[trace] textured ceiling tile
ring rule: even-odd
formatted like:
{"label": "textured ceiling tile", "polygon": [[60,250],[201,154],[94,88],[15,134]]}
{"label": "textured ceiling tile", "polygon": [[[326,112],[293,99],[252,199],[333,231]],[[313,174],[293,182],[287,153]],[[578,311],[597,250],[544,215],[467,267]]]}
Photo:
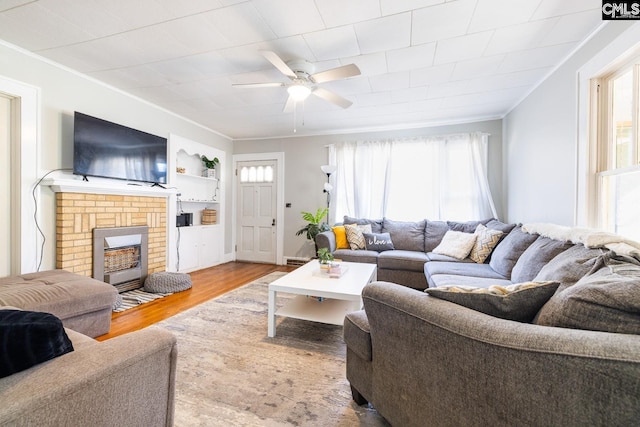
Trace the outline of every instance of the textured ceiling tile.
{"label": "textured ceiling tile", "polygon": [[599,20],[601,15],[600,12],[602,5],[602,0],[564,0],[560,1],[556,0],[543,0],[533,15],[531,19],[536,20],[563,15],[576,14],[574,13],[590,10],[597,13]]}
{"label": "textured ceiling tile", "polygon": [[315,5],[313,0],[298,0],[294,1],[286,0],[258,0],[253,2],[257,10],[278,37],[285,37],[297,35],[308,32],[318,31],[325,28],[322,18]]}
{"label": "textured ceiling tile", "polygon": [[448,64],[412,70],[410,77],[410,86],[413,87],[424,86],[442,83],[450,81],[452,75],[455,67],[455,63]]}
{"label": "textured ceiling tile", "polygon": [[436,43],[429,43],[421,45],[400,49],[392,50],[387,52],[387,59],[389,72],[403,71],[418,68],[428,67],[432,65],[435,53]]}
{"label": "textured ceiling tile", "polygon": [[572,42],[577,42],[584,38],[585,34],[589,34],[593,29],[599,26],[602,22],[600,14],[589,11],[564,16],[559,19],[557,24],[548,32],[540,38],[538,46],[547,46]]}
{"label": "textured ceiling tile", "polygon": [[418,44],[460,36],[466,34],[476,5],[476,0],[462,0],[454,2],[441,4],[436,6],[419,9],[413,12],[412,39],[412,44]]}
{"label": "textured ceiling tile", "polygon": [[358,43],[354,30],[352,26],[344,26],[336,28],[329,29],[304,35],[304,38],[317,60],[321,61],[341,58],[347,56],[354,56],[360,54]]}
{"label": "textured ceiling tile", "polygon": [[451,76],[451,80],[460,80],[489,75],[496,73],[499,67],[502,63],[504,61],[505,55],[497,55],[489,57],[485,57],[459,62],[455,64],[455,69]]}
{"label": "textured ceiling tile", "polygon": [[485,50],[492,36],[493,32],[485,32],[438,41],[434,61],[435,65],[440,64],[460,61],[480,57]]}
{"label": "textured ceiling tile", "polygon": [[478,0],[478,4],[468,30],[470,34],[473,33],[512,25],[527,22],[533,15],[542,0]]}
{"label": "textured ceiling tile", "polygon": [[444,3],[446,0],[380,0],[381,11],[383,15],[390,15],[398,13],[405,12],[430,6]]}
{"label": "textured ceiling tile", "polygon": [[328,28],[351,24],[371,19],[379,18],[381,15],[379,4],[377,1],[365,0],[315,0],[315,3],[322,16],[324,22]]}
{"label": "textured ceiling tile", "polygon": [[0,14],[0,38],[27,49],[38,51],[52,47],[63,46],[94,37],[91,33],[86,31],[63,18],[58,15],[54,15],[37,3],[31,3],[24,6],[8,10]]}
{"label": "textured ceiling tile", "polygon": [[501,28],[496,30],[484,53],[490,55],[520,51],[533,48],[538,47],[540,42],[554,27],[558,22],[559,18],[549,19]]}
{"label": "textured ceiling tile", "polygon": [[410,46],[411,18],[411,13],[400,14],[362,22],[354,25],[361,53],[373,53],[385,50],[402,48]]}

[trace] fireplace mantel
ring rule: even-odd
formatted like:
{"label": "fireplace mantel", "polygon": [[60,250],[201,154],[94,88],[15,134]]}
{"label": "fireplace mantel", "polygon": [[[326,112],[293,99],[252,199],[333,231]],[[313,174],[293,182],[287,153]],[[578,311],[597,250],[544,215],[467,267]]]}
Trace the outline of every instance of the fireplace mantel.
{"label": "fireplace mantel", "polygon": [[51,188],[54,192],[71,193],[102,194],[108,194],[131,195],[155,197],[163,197],[167,198],[176,194],[176,189],[169,188],[153,187],[147,183],[137,183],[115,182],[112,180],[101,180],[93,177],[90,181],[83,181],[82,179],[64,178],[45,179],[42,184]]}

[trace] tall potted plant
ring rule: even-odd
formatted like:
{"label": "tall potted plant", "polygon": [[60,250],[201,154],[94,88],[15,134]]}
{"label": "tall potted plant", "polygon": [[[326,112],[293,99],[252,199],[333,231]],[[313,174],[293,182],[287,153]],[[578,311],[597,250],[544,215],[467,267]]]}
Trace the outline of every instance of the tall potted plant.
{"label": "tall potted plant", "polygon": [[296,232],[296,236],[300,235],[305,234],[307,239],[312,241],[315,243],[315,236],[321,232],[329,230],[329,226],[325,221],[323,224],[322,220],[327,216],[328,212],[328,208],[318,208],[315,214],[308,212],[302,212],[302,217],[308,224]]}

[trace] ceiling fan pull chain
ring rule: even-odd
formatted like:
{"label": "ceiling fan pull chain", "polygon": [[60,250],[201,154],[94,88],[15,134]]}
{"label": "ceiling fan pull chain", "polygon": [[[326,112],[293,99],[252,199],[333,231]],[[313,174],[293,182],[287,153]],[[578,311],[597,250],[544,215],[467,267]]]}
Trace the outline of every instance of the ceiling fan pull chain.
{"label": "ceiling fan pull chain", "polygon": [[294,102],[293,111],[294,122],[293,131],[295,133],[297,132],[296,125],[297,120],[296,117],[297,117],[296,113],[297,107],[297,102]]}

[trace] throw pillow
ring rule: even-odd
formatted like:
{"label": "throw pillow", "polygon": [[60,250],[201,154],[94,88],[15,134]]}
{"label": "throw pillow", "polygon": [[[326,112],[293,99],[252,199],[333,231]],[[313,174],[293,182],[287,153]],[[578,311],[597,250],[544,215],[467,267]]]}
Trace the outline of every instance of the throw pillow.
{"label": "throw pillow", "polygon": [[73,351],[73,346],[64,329],[61,320],[51,314],[47,313],[6,309],[1,309],[0,314],[0,378],[5,377],[24,370],[43,362]]}
{"label": "throw pillow", "polygon": [[539,236],[526,233],[521,230],[521,226],[517,226],[497,245],[492,254],[489,264],[493,270],[497,272],[506,278],[510,278],[514,266],[522,254]]}
{"label": "throw pillow", "polygon": [[[559,254],[574,245],[572,243],[555,240],[542,236],[540,236],[525,250],[513,267],[511,279],[514,282],[522,282],[534,280],[536,276],[545,265]],[[547,279],[551,281],[556,279]]]}
{"label": "throw pillow", "polygon": [[556,293],[541,309],[535,321],[539,325],[640,335],[640,266],[629,263],[619,263],[615,260],[606,261],[607,265],[592,274],[585,276],[573,285]]}
{"label": "throw pillow", "polygon": [[394,250],[394,246],[389,233],[363,233],[365,241],[365,245],[366,249],[374,251],[381,252],[389,250]]}
{"label": "throw pillow", "polygon": [[438,246],[432,251],[437,254],[446,255],[461,260],[465,259],[468,256],[476,241],[477,236],[475,234],[449,230],[445,234],[442,240]]}
{"label": "throw pillow", "polygon": [[487,288],[481,288],[466,286],[446,286],[434,288],[429,288],[425,290],[429,295],[452,302],[495,317],[522,322],[531,322],[540,309],[552,296],[560,284],[557,282],[527,282],[505,286],[492,285]]}
{"label": "throw pillow", "polygon": [[364,225],[350,224],[345,224],[345,229],[347,238],[349,245],[352,250],[356,250],[365,249],[366,246],[363,234],[364,232],[371,233],[371,225],[369,224]]}
{"label": "throw pillow", "polygon": [[476,263],[484,263],[500,240],[504,232],[501,231],[489,229],[485,226],[479,223],[475,231],[476,237],[476,241],[470,253],[469,257]]}
{"label": "throw pillow", "polygon": [[343,226],[333,226],[332,229],[335,235],[336,239],[336,249],[349,249],[350,247],[347,239],[345,227]]}

